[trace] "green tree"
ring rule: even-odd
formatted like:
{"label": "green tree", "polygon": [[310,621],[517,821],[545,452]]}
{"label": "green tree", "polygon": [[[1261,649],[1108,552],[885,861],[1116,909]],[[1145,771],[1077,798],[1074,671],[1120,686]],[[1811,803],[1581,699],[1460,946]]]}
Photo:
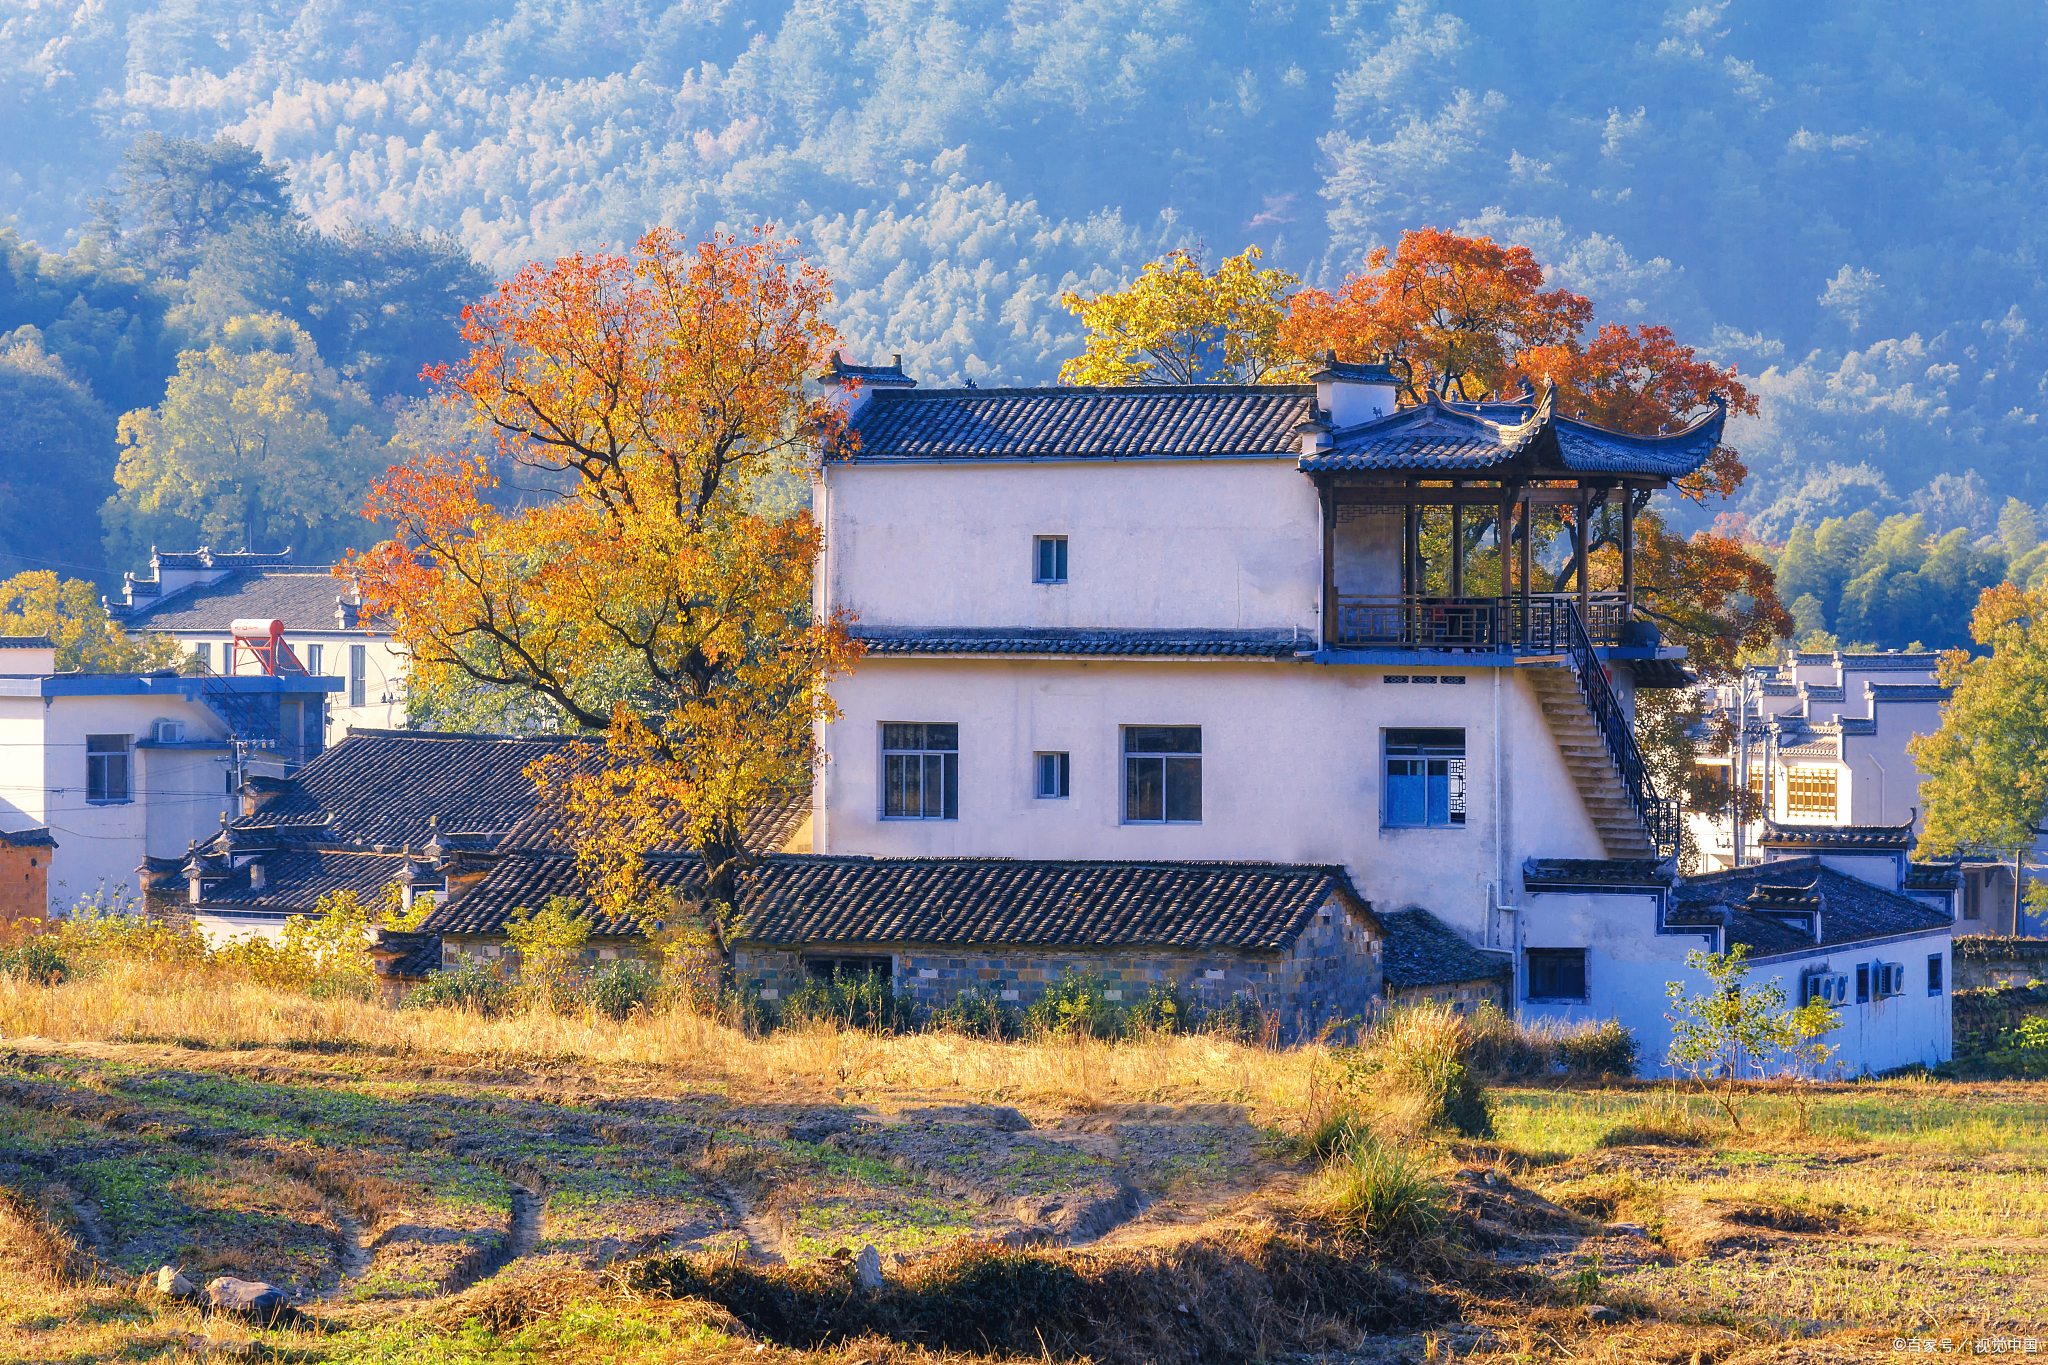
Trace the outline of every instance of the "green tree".
{"label": "green tree", "polygon": [[9,228],[0,228],[0,335],[10,336],[7,346],[30,335],[113,414],[153,403],[161,396],[165,379],[175,366],[176,347],[164,332],[173,292],[134,265],[118,258],[91,239],[64,255],[47,254]]}
{"label": "green tree", "polygon": [[2048,814],[2048,594],[2031,593],[2005,583],[1983,592],[1971,621],[1972,637],[1991,652],[1975,659],[1958,649],[1944,656],[1939,673],[1942,684],[1953,689],[1936,733],[1909,739],[1907,748],[1921,775],[1920,793],[1927,812],[1918,855],[1924,858],[1947,857],[1966,849],[1989,851],[2010,859],[2031,847]]}
{"label": "green tree", "polygon": [[110,453],[114,436],[114,420],[61,361],[45,352],[39,330],[27,325],[10,337],[0,338],[0,430],[8,431],[8,458],[0,466],[0,562],[10,566],[47,564],[96,573],[104,561],[97,531],[96,509],[112,490]]}
{"label": "green tree", "polygon": [[2017,498],[2009,497],[1998,518],[1998,534],[2010,560],[2019,561],[2032,552],[2040,542],[2039,518],[2031,507]]}
{"label": "green tree", "polygon": [[356,513],[381,462],[382,444],[363,423],[377,420],[361,390],[323,364],[306,332],[274,314],[230,321],[220,341],[203,351],[184,352],[161,405],[125,414],[118,426],[122,452],[114,474],[120,492],[102,508],[108,556],[113,563],[140,558],[150,544],[206,544],[255,550],[295,549],[313,560],[373,538]]}
{"label": "green tree", "polygon": [[1083,354],[1062,362],[1059,377],[1063,384],[1179,384],[1203,382],[1258,383],[1282,382],[1304,372],[1295,357],[1280,345],[1279,333],[1298,277],[1282,270],[1257,268],[1262,252],[1253,246],[1209,272],[1195,253],[1179,248],[1144,266],[1137,281],[1123,289],[1086,298],[1069,291],[1060,300],[1088,329]]}
{"label": "green tree", "polygon": [[266,162],[255,148],[222,135],[211,143],[146,132],[122,156],[118,188],[94,204],[99,236],[162,268],[182,274],[197,261],[203,242],[240,224],[266,219],[281,220],[294,217],[286,165]]}
{"label": "green tree", "polygon": [[1795,624],[1795,640],[1802,640],[1811,635],[1826,632],[1828,624],[1823,606],[1818,598],[1808,591],[1791,602],[1790,611]]}
{"label": "green tree", "polygon": [[207,240],[198,264],[191,273],[180,321],[209,339],[236,317],[273,311],[295,322],[311,336],[319,354],[375,397],[423,392],[419,371],[462,353],[461,312],[490,288],[491,277],[454,238],[352,225],[326,234],[289,219],[260,217]]}
{"label": "green tree", "polygon": [[118,630],[107,618],[97,587],[92,582],[78,579],[61,580],[54,571],[32,569],[0,582],[0,635],[48,635],[56,645],[56,669],[96,673],[135,672],[175,666],[184,656],[184,648],[168,636],[157,635],[136,639]]}
{"label": "green tree", "polygon": [[1710,984],[1704,992],[1691,992],[1682,981],[1667,982],[1672,1039],[1668,1053],[1671,1065],[1714,1087],[1717,1100],[1735,1129],[1742,1129],[1739,1083],[1745,1079],[1792,1078],[1825,1065],[1834,1053],[1816,1042],[1837,1023],[1825,1002],[1815,1001],[1799,1009],[1787,1008],[1785,992],[1774,980],[1755,987],[1746,984],[1749,969],[1747,945],[1737,944],[1724,953],[1689,952],[1686,967],[1706,974]]}

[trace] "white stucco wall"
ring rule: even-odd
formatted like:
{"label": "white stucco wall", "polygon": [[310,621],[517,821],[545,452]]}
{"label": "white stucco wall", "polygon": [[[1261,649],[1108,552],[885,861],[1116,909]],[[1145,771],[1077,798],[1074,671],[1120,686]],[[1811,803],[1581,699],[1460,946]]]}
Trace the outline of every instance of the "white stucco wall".
{"label": "white stucco wall", "polygon": [[[1420,670],[1285,662],[870,659],[832,688],[843,717],[820,732],[829,760],[816,787],[813,827],[815,850],[831,853],[1113,859],[1250,859],[1344,864],[1361,893],[1382,911],[1426,908],[1479,942],[1506,944],[1490,907],[1526,857],[1598,858],[1605,854],[1521,669],[1437,670],[1467,679],[1462,685],[1389,685],[1383,676]],[[1385,829],[1380,825],[1384,778],[1381,730],[1390,727],[1462,728],[1466,732],[1468,821],[1463,828]],[[1199,825],[1124,824],[1121,726],[1200,725],[1203,745],[1203,819]],[[881,820],[880,727],[885,722],[957,723],[960,727],[959,819],[940,821]],[[1071,754],[1071,796],[1063,800],[1034,797],[1032,758],[1037,751]]]}
{"label": "white stucco wall", "polygon": [[[1643,1074],[1673,1074],[1667,1060],[1670,1043],[1666,982],[1681,981],[1695,995],[1709,988],[1708,977],[1683,966],[1687,952],[1712,948],[1710,937],[1698,934],[1657,934],[1654,896],[1535,890],[1524,895],[1522,932],[1524,948],[1586,948],[1587,998],[1584,1002],[1529,1000],[1526,973],[1516,983],[1518,1006],[1525,1022],[1553,1021],[1563,1025],[1614,1018],[1633,1031],[1640,1045]],[[1947,932],[1890,942],[1831,949],[1794,957],[1756,959],[1748,980],[1753,984],[1775,981],[1791,1005],[1798,1004],[1801,976],[1821,969],[1850,976],[1851,1001],[1837,1010],[1841,1025],[1824,1040],[1838,1049],[1834,1071],[1845,1076],[1884,1071],[1916,1063],[1933,1065],[1953,1055],[1948,994],[1954,984]],[[1857,964],[1898,962],[1905,966],[1905,993],[1860,1004],[1852,1001]],[[1926,960],[1935,953],[1943,958],[1943,994],[1929,997],[1926,990]]]}
{"label": "white stucco wall", "polygon": [[[1321,516],[1315,489],[1290,456],[1284,459],[1108,461],[904,467],[886,464],[829,466],[814,501],[827,533],[821,604],[854,608],[864,626],[1292,629],[1312,640],[1320,630]],[[1064,585],[1034,584],[1033,541],[1043,535],[1069,539],[1069,579]]]}
{"label": "white stucco wall", "polygon": [[[0,696],[0,824],[11,830],[47,825],[59,845],[51,860],[50,895],[59,907],[99,894],[117,902],[140,895],[137,870],[145,855],[167,857],[184,855],[190,842],[218,830],[220,813],[235,801],[226,792],[224,751],[205,747],[204,740],[224,738],[227,727],[211,710],[175,696]],[[130,800],[98,804],[87,799],[86,736],[126,733],[140,746],[130,749]],[[156,719],[183,720],[190,748],[154,748],[148,743]]]}

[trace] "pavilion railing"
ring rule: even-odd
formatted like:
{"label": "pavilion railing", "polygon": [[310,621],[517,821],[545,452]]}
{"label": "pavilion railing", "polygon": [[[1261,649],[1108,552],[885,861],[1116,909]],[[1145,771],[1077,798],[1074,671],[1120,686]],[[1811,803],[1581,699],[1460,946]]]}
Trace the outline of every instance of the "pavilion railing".
{"label": "pavilion railing", "polygon": [[1332,642],[1340,647],[1374,648],[1458,649],[1558,655],[1570,651],[1568,619],[1577,623],[1597,646],[1622,645],[1630,611],[1621,593],[1592,593],[1587,614],[1581,619],[1576,594],[1531,594],[1526,600],[1520,597],[1460,597],[1339,595]]}

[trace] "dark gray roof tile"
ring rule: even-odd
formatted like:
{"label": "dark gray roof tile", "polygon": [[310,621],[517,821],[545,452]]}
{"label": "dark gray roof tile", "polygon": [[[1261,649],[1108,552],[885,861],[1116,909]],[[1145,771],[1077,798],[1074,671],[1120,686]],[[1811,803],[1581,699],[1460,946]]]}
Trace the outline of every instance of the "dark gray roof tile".
{"label": "dark gray roof tile", "polygon": [[1513,963],[1507,955],[1486,952],[1472,945],[1427,910],[1414,909],[1378,916],[1385,932],[1382,965],[1387,987],[1394,990],[1498,979],[1511,973]]}
{"label": "dark gray roof tile", "polygon": [[1282,632],[1227,630],[1104,630],[989,627],[970,629],[923,629],[856,628],[852,634],[866,642],[868,654],[879,657],[973,654],[1019,655],[1188,657],[1193,656],[1286,657],[1318,648],[1315,639]]}
{"label": "dark gray roof tile", "polygon": [[[1696,923],[1708,920],[1717,908],[1727,914],[1729,944],[1744,943],[1758,956],[1815,950],[1901,935],[1937,933],[1952,926],[1950,916],[1898,892],[1890,891],[1823,865],[1818,857],[1802,857],[1684,878],[1674,893],[1674,909],[1666,923]],[[1756,911],[1756,907],[1776,909],[1780,898],[1767,893],[1753,901],[1759,887],[1789,887],[1818,899],[1822,937],[1817,944],[1810,928],[1798,929]]]}
{"label": "dark gray roof tile", "polygon": [[850,425],[860,441],[855,461],[916,460],[1123,458],[1290,455],[1300,449],[1294,427],[1308,417],[1316,391],[1309,385],[1197,385],[1177,386],[1010,388],[940,390],[877,389],[863,405]]}

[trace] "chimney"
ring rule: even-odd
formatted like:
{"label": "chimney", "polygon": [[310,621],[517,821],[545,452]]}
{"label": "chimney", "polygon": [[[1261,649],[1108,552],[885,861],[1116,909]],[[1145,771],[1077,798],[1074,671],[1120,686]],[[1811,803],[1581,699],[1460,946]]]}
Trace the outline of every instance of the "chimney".
{"label": "chimney", "polygon": [[1319,367],[1310,377],[1317,387],[1317,404],[1333,428],[1340,429],[1394,414],[1399,384],[1388,355],[1367,363],[1339,362],[1334,351],[1328,351]]}

